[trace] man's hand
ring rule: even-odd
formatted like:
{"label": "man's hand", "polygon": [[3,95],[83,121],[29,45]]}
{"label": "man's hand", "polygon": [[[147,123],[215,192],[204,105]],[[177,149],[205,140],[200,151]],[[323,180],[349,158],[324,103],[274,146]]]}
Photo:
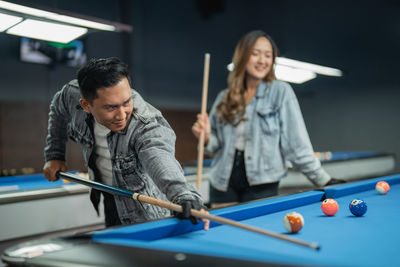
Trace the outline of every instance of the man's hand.
{"label": "man's hand", "polygon": [[56,177],[56,172],[59,171],[65,172],[67,169],[65,162],[61,160],[51,160],[47,162],[46,162],[43,168],[44,177],[49,181],[57,181],[59,178]]}
{"label": "man's hand", "polygon": [[[190,211],[191,209],[195,209],[208,214],[208,212],[205,207],[196,200],[182,200],[179,204],[181,205],[183,210],[182,213],[174,212],[174,216],[181,219],[190,219],[193,224],[198,224],[198,219],[195,217],[191,215]],[[204,230],[208,230],[209,228],[209,221],[210,220],[201,218],[200,220],[204,223]]]}
{"label": "man's hand", "polygon": [[331,180],[324,186],[327,186],[339,184],[346,183],[346,181],[341,179],[333,178],[332,176]]}

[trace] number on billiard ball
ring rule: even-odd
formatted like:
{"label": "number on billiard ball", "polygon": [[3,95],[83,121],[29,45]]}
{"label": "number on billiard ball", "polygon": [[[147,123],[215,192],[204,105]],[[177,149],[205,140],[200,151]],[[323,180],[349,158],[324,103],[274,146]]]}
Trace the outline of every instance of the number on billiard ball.
{"label": "number on billiard ball", "polygon": [[286,214],[283,221],[284,225],[284,226],[288,232],[292,233],[296,233],[301,230],[304,224],[304,220],[303,216],[299,213],[295,212],[291,212],[291,213]]}
{"label": "number on billiard ball", "polygon": [[349,208],[352,214],[358,217],[363,215],[366,213],[367,209],[367,205],[365,202],[365,201],[359,199],[355,199],[351,201],[349,205]]}
{"label": "number on billiard ball", "polygon": [[379,181],[376,185],[376,191],[380,194],[385,194],[389,191],[390,187],[388,183],[384,181]]}
{"label": "number on billiard ball", "polygon": [[324,214],[328,216],[332,216],[336,214],[339,208],[339,206],[335,199],[328,198],[324,200],[321,205],[321,209]]}

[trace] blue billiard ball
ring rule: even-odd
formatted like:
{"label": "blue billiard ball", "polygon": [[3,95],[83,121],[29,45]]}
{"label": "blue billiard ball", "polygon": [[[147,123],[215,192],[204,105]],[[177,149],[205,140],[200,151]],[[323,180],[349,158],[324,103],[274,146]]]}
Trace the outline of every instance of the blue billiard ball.
{"label": "blue billiard ball", "polygon": [[356,216],[361,216],[365,214],[367,210],[367,205],[363,200],[357,199],[355,199],[351,201],[349,205],[349,208],[352,214]]}

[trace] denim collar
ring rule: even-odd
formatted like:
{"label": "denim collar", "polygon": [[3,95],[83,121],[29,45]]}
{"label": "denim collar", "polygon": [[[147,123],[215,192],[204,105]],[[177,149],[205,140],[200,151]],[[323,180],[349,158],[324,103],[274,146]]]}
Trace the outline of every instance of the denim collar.
{"label": "denim collar", "polygon": [[259,85],[258,86],[256,94],[257,99],[258,98],[263,98],[267,91],[270,86],[271,82],[267,82],[261,81]]}

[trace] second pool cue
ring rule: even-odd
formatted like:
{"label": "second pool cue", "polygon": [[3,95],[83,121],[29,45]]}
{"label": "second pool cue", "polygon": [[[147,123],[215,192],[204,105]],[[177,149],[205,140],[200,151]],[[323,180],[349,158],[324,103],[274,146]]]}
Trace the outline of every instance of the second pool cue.
{"label": "second pool cue", "polygon": [[[203,81],[202,98],[201,113],[203,117],[205,116],[206,112],[207,104],[208,84],[209,76],[210,54],[206,52],[205,57],[204,64]],[[204,143],[205,133],[203,130],[200,134],[200,136],[198,146],[197,168],[197,188],[199,189],[201,188],[202,174],[203,165],[204,151]]]}
{"label": "second pool cue", "polygon": [[[182,212],[182,206],[169,202],[161,200],[124,189],[119,188],[94,181],[72,174],[64,172],[57,172],[56,177],[75,182],[81,184],[106,192],[110,193],[114,195],[118,195],[134,199],[141,202],[158,206],[177,212]],[[222,224],[228,225],[246,230],[271,237],[272,237],[317,250],[321,249],[318,243],[311,243],[290,237],[285,235],[272,232],[259,228],[241,223],[233,220],[218,216],[213,215],[193,209],[191,209],[191,215],[199,218],[203,218]]]}

